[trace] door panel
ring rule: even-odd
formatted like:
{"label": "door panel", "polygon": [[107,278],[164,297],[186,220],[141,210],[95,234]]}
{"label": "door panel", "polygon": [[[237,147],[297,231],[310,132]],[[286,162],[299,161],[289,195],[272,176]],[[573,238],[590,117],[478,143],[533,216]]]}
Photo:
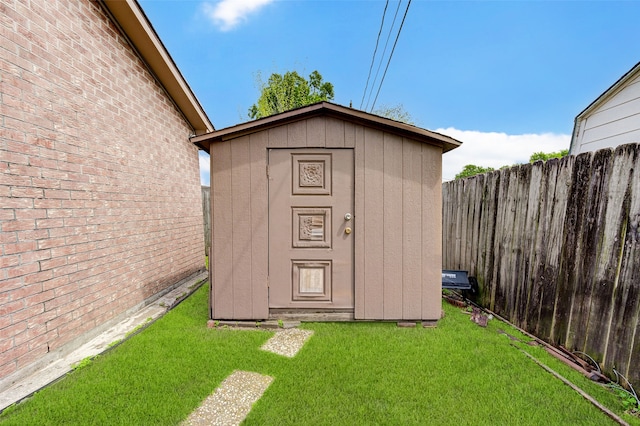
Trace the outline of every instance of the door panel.
{"label": "door panel", "polygon": [[270,149],[269,154],[269,308],[352,309],[354,303],[353,286],[353,223],[352,219],[354,170],[352,149]]}

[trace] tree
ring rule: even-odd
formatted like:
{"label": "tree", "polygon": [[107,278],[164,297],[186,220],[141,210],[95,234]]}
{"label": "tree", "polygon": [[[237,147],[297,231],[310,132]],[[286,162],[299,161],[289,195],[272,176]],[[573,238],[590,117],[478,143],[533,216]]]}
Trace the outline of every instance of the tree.
{"label": "tree", "polygon": [[569,151],[568,149],[564,149],[556,152],[547,153],[541,152],[536,152],[531,155],[529,161],[531,163],[538,161],[544,161],[548,160],[552,158],[560,158],[568,155]]}
{"label": "tree", "polygon": [[399,104],[392,106],[384,105],[377,109],[373,111],[373,115],[374,114],[407,124],[414,125],[413,118],[410,113],[405,110],[403,104]]}
{"label": "tree", "polygon": [[276,73],[271,74],[267,82],[263,82],[259,73],[257,78],[260,89],[260,96],[256,104],[252,105],[249,109],[248,114],[251,119],[256,119],[265,117],[307,105],[322,101],[329,101],[333,99],[334,95],[334,89],[332,84],[328,82],[324,82],[321,74],[317,71],[313,71],[309,76],[308,80],[302,77],[295,71],[291,72],[287,72],[283,75]]}
{"label": "tree", "polygon": [[469,177],[488,172],[494,171],[494,169],[490,167],[483,167],[475,165],[469,164],[464,167],[462,171],[455,176],[455,179],[465,178]]}
{"label": "tree", "polygon": [[[485,167],[469,164],[464,167],[462,171],[455,176],[455,179],[470,177],[479,174],[489,172],[495,170],[490,167]],[[536,152],[531,155],[529,161],[531,163],[538,161],[545,161],[554,158],[560,158],[568,155],[569,151],[568,149],[566,149],[555,152],[546,153],[542,152]],[[507,168],[515,166],[516,165],[508,166],[504,166],[500,167],[501,170]]]}

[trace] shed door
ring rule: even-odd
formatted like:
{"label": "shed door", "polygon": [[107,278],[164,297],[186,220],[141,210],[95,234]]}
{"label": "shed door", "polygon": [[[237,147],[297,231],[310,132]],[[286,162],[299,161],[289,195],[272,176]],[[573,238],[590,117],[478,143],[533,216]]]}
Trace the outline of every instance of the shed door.
{"label": "shed door", "polygon": [[354,159],[352,149],[270,149],[269,154],[269,308],[336,309],[354,309],[353,236]]}

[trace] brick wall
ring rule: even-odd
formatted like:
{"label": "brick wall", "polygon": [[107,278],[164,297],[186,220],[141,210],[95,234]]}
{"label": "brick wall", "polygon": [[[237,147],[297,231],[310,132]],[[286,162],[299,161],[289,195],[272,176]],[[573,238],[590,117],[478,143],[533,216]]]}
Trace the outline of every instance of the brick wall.
{"label": "brick wall", "polygon": [[197,150],[187,139],[192,130],[98,4],[85,0],[11,0],[0,3],[0,378],[9,375],[184,278],[204,269],[203,225]]}

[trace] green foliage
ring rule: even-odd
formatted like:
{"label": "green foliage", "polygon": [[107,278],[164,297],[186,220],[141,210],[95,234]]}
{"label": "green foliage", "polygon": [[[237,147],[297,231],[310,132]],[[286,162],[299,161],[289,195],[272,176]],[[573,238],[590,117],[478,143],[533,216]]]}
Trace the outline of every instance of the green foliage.
{"label": "green foliage", "polygon": [[[620,399],[623,406],[626,412],[640,418],[640,400],[633,386],[626,377],[621,374],[614,368],[613,371],[616,377],[616,381],[610,382],[607,386],[615,392]],[[626,384],[626,389],[620,382],[621,378]]]}
{"label": "green foliage", "polygon": [[123,342],[123,339],[118,339],[108,344],[107,348],[112,348],[118,345]]}
{"label": "green foliage", "polygon": [[[455,176],[455,179],[465,178],[492,171],[494,171],[494,169],[490,167],[485,167],[469,164],[464,167],[462,171]],[[546,161],[553,158],[561,158],[569,154],[569,149],[565,149],[555,152],[546,153],[542,152],[536,152],[531,155],[529,161],[531,163],[538,161]],[[515,165],[510,166],[506,165],[501,167],[500,166],[500,170],[512,167]]]}
{"label": "green foliage", "polygon": [[267,82],[263,82],[259,72],[257,76],[257,83],[260,88],[260,95],[256,104],[252,105],[249,109],[248,114],[251,119],[258,119],[318,102],[323,101],[331,101],[334,97],[334,89],[332,84],[328,82],[324,82],[321,74],[317,71],[313,71],[309,76],[308,80],[299,75],[296,71],[290,71],[283,75],[276,73],[271,74]]}
{"label": "green foliage", "polygon": [[77,363],[73,364],[71,368],[72,368],[73,371],[76,371],[86,367],[92,363],[92,357],[86,357]]}
{"label": "green foliage", "polygon": [[393,106],[383,105],[377,109],[373,111],[373,115],[374,114],[407,124],[414,125],[413,118],[410,113],[405,110],[403,104],[398,104]]}
{"label": "green foliage", "polygon": [[633,395],[628,392],[622,391],[618,391],[617,394],[621,401],[625,411],[637,410],[640,408],[637,399]]}
{"label": "green foliage", "polygon": [[129,331],[125,334],[125,338],[128,338],[132,336],[142,329],[144,326],[143,324],[139,324],[131,330]]}
{"label": "green foliage", "polygon": [[465,178],[469,177],[488,172],[494,171],[494,169],[490,167],[483,167],[475,165],[469,164],[464,167],[462,171],[455,176],[455,179]]}
{"label": "green foliage", "polygon": [[569,154],[569,149],[565,149],[555,152],[548,153],[540,152],[536,152],[531,155],[529,161],[531,163],[538,161],[546,161],[553,158],[561,158]]}

